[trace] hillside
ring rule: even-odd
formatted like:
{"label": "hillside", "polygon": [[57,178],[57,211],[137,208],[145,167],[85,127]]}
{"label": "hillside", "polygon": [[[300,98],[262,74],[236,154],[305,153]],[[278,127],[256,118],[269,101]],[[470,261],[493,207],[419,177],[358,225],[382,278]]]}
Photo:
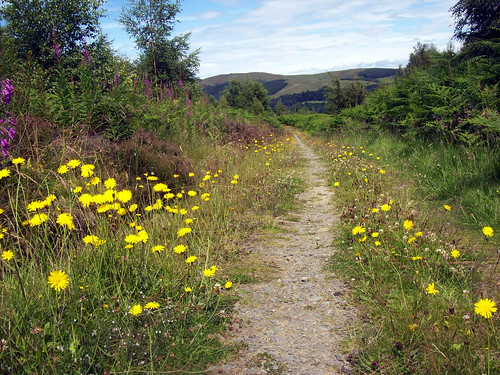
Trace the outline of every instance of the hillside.
{"label": "hillside", "polygon": [[216,99],[220,99],[222,93],[232,80],[236,80],[243,81],[248,79],[261,82],[266,89],[271,98],[271,106],[274,107],[280,98],[284,105],[291,109],[295,107],[306,107],[316,112],[322,112],[325,100],[324,95],[324,90],[331,82],[331,75],[339,77],[342,85],[347,85],[350,81],[357,80],[365,84],[368,90],[374,90],[380,81],[392,80],[398,69],[370,68],[368,69],[353,69],[315,74],[295,75],[280,75],[260,72],[242,73],[234,73],[214,76],[201,80],[200,83],[207,95],[213,95]]}
{"label": "hillside", "polygon": [[232,80],[240,80],[242,81],[247,79],[256,80],[263,83],[272,98],[309,91],[315,91],[329,85],[331,81],[330,74],[337,76],[343,81],[351,81],[357,79],[369,85],[377,84],[381,80],[396,76],[397,69],[368,68],[370,69],[354,69],[339,71],[327,72],[316,74],[294,75],[280,75],[260,72],[242,73],[234,73],[214,76],[201,80],[200,84],[208,95],[213,95],[218,99],[222,92]]}

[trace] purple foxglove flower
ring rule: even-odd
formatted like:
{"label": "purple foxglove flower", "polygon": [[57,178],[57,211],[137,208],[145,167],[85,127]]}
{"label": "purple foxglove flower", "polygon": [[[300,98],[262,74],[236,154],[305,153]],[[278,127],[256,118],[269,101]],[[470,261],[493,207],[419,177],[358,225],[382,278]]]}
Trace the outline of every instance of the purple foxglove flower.
{"label": "purple foxglove flower", "polygon": [[1,92],[5,105],[9,104],[14,91],[14,87],[12,85],[10,80],[8,79],[7,79],[2,82],[1,87]]}

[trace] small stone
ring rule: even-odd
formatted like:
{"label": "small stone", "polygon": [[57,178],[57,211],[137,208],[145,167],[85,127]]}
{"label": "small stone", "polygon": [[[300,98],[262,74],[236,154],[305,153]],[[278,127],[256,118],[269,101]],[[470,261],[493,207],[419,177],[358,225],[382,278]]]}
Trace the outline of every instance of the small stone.
{"label": "small stone", "polygon": [[308,280],[308,278],[306,277],[301,277],[301,282],[307,282]]}

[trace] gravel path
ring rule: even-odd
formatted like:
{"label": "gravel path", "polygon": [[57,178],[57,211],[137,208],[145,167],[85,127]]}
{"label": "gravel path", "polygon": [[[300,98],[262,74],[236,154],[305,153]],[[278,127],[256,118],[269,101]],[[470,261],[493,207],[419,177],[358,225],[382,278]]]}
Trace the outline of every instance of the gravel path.
{"label": "gravel path", "polygon": [[349,323],[356,315],[346,302],[348,288],[324,267],[335,250],[332,246],[332,226],[339,220],[331,204],[333,194],[326,181],[327,168],[321,158],[298,137],[297,140],[303,157],[307,163],[305,175],[307,189],[298,198],[304,203],[303,208],[297,213],[298,221],[280,220],[279,226],[287,230],[270,239],[268,234],[265,239],[251,245],[251,253],[257,253],[274,265],[276,276],[272,281],[240,286],[238,290],[243,298],[236,305],[230,340],[233,344],[240,342],[243,348],[237,358],[207,370],[208,375],[223,374],[233,375],[270,374],[321,375],[350,373],[345,357],[341,352],[341,341],[348,335]]}

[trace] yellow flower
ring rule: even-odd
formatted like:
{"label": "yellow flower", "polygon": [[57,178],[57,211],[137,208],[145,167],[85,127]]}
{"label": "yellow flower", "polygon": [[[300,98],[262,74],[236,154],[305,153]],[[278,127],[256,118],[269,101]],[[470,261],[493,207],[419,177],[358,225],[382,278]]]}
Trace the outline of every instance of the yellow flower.
{"label": "yellow flower", "polygon": [[47,282],[50,286],[52,288],[58,291],[64,290],[69,284],[69,278],[65,271],[59,270],[55,270],[57,271],[51,271],[51,272],[48,278],[48,282]]}
{"label": "yellow flower", "polygon": [[336,183],[335,181],[333,185],[336,187],[340,185],[341,184],[337,181]]}
{"label": "yellow flower", "polygon": [[497,311],[497,310],[495,302],[491,300],[486,298],[487,299],[480,299],[475,305],[475,313],[482,316],[487,319],[488,319],[493,315],[491,314]]}
{"label": "yellow flower", "polygon": [[59,165],[57,172],[62,175],[63,174],[65,174],[69,171],[69,167],[66,165],[61,165],[60,167]]}
{"label": "yellow flower", "polygon": [[177,232],[177,237],[179,238],[184,236],[192,232],[192,229],[188,227],[184,227],[186,228],[180,228]]}
{"label": "yellow flower", "polygon": [[200,198],[205,201],[208,201],[210,196],[210,194],[209,193],[205,193],[201,195]]}
{"label": "yellow flower", "polygon": [[414,260],[420,260],[423,258],[420,256],[415,256],[411,258],[413,259],[412,260],[416,261]]}
{"label": "yellow flower", "polygon": [[386,212],[390,210],[391,208],[391,206],[387,204],[385,204],[381,206],[381,210],[383,211],[387,211]]}
{"label": "yellow flower", "polygon": [[379,236],[379,232],[373,232],[371,235],[372,237],[377,238]]}
{"label": "yellow flower", "polygon": [[435,283],[432,283],[428,284],[428,285],[426,289],[427,293],[430,294],[437,295],[435,294],[439,293],[439,291],[435,289]]}
{"label": "yellow flower", "polygon": [[414,242],[415,242],[416,238],[417,237],[411,236],[408,238],[408,244],[410,244]]}
{"label": "yellow flower", "polygon": [[117,184],[116,180],[113,178],[108,178],[104,183],[106,189],[107,189],[111,190],[115,188]]}
{"label": "yellow flower", "polygon": [[94,235],[88,235],[84,237],[83,238],[83,242],[86,244],[91,244],[97,247],[105,243],[106,241],[99,238],[98,236]]}
{"label": "yellow flower", "polygon": [[15,254],[11,251],[13,250],[6,250],[1,253],[1,259],[5,261],[8,261],[12,259],[14,255]]}
{"label": "yellow flower", "polygon": [[11,173],[10,169],[4,168],[0,170],[0,179],[7,177],[8,177],[12,174]]}
{"label": "yellow flower", "polygon": [[151,252],[159,252],[164,251],[165,247],[166,246],[160,245],[155,245],[157,246],[153,246],[151,250],[153,251]]}
{"label": "yellow flower", "polygon": [[57,218],[56,223],[62,226],[65,226],[69,228],[70,229],[75,229],[75,226],[73,222],[73,218],[71,214],[67,213],[60,213]]}
{"label": "yellow flower", "polygon": [[189,293],[193,290],[189,287],[185,287],[185,289],[184,289],[186,293]]}
{"label": "yellow flower", "polygon": [[192,207],[191,210],[194,211],[198,210],[199,208],[200,207],[196,205]]}
{"label": "yellow flower", "polygon": [[451,206],[445,204],[444,206],[443,204],[444,209],[448,211],[451,211]]}
{"label": "yellow flower", "polygon": [[209,269],[205,269],[203,272],[204,276],[207,277],[211,277],[215,275],[215,270],[212,270],[211,268]]}
{"label": "yellow flower", "polygon": [[90,194],[86,193],[84,194],[83,194],[78,198],[83,207],[89,207],[92,202],[93,204],[93,198]]}
{"label": "yellow flower", "polygon": [[420,232],[416,232],[414,236],[417,237],[421,237],[423,234],[423,232],[419,231]]}
{"label": "yellow flower", "polygon": [[129,190],[123,190],[117,193],[116,194],[116,199],[123,203],[126,203],[132,199],[132,192]]}
{"label": "yellow flower", "polygon": [[142,230],[137,233],[139,234],[137,234],[140,239],[143,243],[145,243],[149,240],[149,236],[145,230]]}
{"label": "yellow flower", "polygon": [[91,177],[94,173],[95,166],[91,164],[86,164],[81,167],[81,176],[86,178]]}
{"label": "yellow flower", "polygon": [[13,158],[12,163],[16,165],[20,164],[24,164],[25,160],[24,158],[20,157],[14,159]]}
{"label": "yellow flower", "polygon": [[410,323],[409,328],[411,331],[415,331],[418,326],[417,324],[411,324]]}
{"label": "yellow flower", "polygon": [[67,166],[73,169],[77,167],[81,164],[81,161],[76,159],[72,159],[74,160],[70,160],[67,164]]}
{"label": "yellow flower", "polygon": [[492,237],[494,235],[494,231],[492,227],[486,226],[484,227],[483,227],[482,231],[484,235],[488,237]]}
{"label": "yellow flower", "polygon": [[352,229],[352,234],[355,235],[365,233],[365,228],[364,228],[361,226],[356,226],[356,227]]}
{"label": "yellow flower", "polygon": [[460,256],[461,255],[459,250],[455,249],[454,248],[451,252],[451,256],[454,258],[459,258]]}
{"label": "yellow flower", "polygon": [[181,244],[174,247],[174,252],[178,254],[180,254],[186,251],[187,249],[187,247],[185,245]]}
{"label": "yellow flower", "polygon": [[137,235],[136,234],[132,234],[125,237],[125,242],[135,244],[141,242],[141,238]]}
{"label": "yellow flower", "polygon": [[154,176],[149,176],[148,175],[147,180],[152,181],[157,181],[158,179],[158,177]]}
{"label": "yellow flower", "polygon": [[154,302],[149,302],[143,307],[146,309],[158,309],[160,305],[158,304],[160,303]]}
{"label": "yellow flower", "polygon": [[409,220],[405,220],[404,223],[404,228],[408,230],[412,229],[414,225],[413,222],[414,221]]}
{"label": "yellow flower", "polygon": [[84,189],[80,186],[78,186],[74,188],[73,191],[75,194],[79,193]]}
{"label": "yellow flower", "polygon": [[184,220],[184,223],[188,225],[192,223],[193,223],[193,219],[188,218]]}
{"label": "yellow flower", "polygon": [[191,172],[187,175],[190,177],[194,177],[196,175],[192,172]]}
{"label": "yellow flower", "polygon": [[131,204],[133,205],[129,206],[129,212],[133,212],[137,210],[138,206],[137,204]]}
{"label": "yellow flower", "polygon": [[29,220],[29,225],[33,227],[34,226],[38,226],[47,221],[48,217],[46,214],[42,213],[41,214],[37,214],[33,216],[34,217]]}
{"label": "yellow flower", "polygon": [[239,182],[236,180],[231,180],[231,184],[235,185],[236,184]]}
{"label": "yellow flower", "polygon": [[196,256],[191,256],[189,257],[184,261],[189,264],[189,263],[193,263],[197,258]]}
{"label": "yellow flower", "polygon": [[143,310],[141,305],[139,304],[137,304],[133,306],[132,307],[129,311],[131,315],[136,316],[142,313]]}
{"label": "yellow flower", "polygon": [[162,183],[158,183],[153,186],[153,190],[156,192],[169,192],[170,190],[166,184]]}
{"label": "yellow flower", "polygon": [[226,290],[227,289],[230,289],[232,287],[232,283],[231,281],[227,281],[224,286]]}
{"label": "yellow flower", "polygon": [[359,244],[360,243],[362,243],[366,241],[367,237],[368,236],[365,236],[358,239]]}
{"label": "yellow flower", "polygon": [[381,169],[378,171],[382,174],[385,174],[387,172],[385,170]]}

